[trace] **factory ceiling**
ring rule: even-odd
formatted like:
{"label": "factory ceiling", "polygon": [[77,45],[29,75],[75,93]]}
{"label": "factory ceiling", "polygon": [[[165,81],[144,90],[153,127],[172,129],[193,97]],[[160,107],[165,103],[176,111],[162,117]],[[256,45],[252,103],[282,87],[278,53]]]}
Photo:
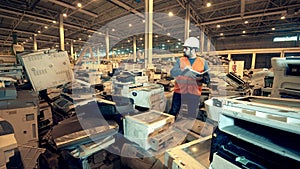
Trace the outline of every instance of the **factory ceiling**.
{"label": "factory ceiling", "polygon": [[[132,46],[132,41],[134,34],[137,39],[137,45],[141,47],[144,45],[144,33],[145,20],[144,16],[145,8],[145,0],[26,0],[22,1],[18,0],[0,0],[0,46],[11,46],[14,33],[17,37],[18,42],[23,43],[26,49],[32,49],[34,35],[37,40],[38,48],[59,47],[59,19],[61,14],[65,13],[67,16],[63,18],[66,49],[72,42],[77,49],[85,45],[103,46],[105,43],[105,33],[110,34],[110,44],[115,47],[119,47],[126,48]],[[160,45],[167,42],[175,47],[184,37],[186,9],[186,4],[190,3],[190,36],[200,36],[200,32],[204,31],[207,36],[214,40],[224,37],[238,37],[244,34],[248,36],[268,35],[278,35],[299,34],[300,28],[300,0],[192,0],[154,0],[153,19],[153,46]],[[207,7],[207,3],[211,3],[211,6]],[[173,17],[169,16],[172,11]]]}

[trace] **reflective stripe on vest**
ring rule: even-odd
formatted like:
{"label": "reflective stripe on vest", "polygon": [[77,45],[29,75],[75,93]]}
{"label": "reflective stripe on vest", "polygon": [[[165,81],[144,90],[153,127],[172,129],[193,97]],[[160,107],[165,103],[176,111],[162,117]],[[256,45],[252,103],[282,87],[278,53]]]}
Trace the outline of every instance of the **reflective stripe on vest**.
{"label": "reflective stripe on vest", "polygon": [[[201,95],[202,89],[202,83],[200,83],[200,81],[184,76],[177,76],[176,79],[175,83],[174,92],[184,94],[189,93],[195,95]],[[194,71],[203,72],[204,70],[204,60],[198,57],[195,60],[192,66],[191,65],[190,62],[187,57],[181,57],[180,60],[180,67],[182,71],[186,66],[191,66]]]}

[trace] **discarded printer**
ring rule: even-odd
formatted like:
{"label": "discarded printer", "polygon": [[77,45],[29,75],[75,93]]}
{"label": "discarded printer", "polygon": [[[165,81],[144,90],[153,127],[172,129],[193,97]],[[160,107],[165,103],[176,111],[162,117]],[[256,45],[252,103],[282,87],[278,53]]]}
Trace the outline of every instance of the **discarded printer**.
{"label": "discarded printer", "polygon": [[263,97],[227,97],[222,99],[218,98],[219,102],[215,102],[214,106],[221,108],[217,109],[219,124],[213,135],[210,158],[212,168],[224,168],[224,166],[230,168],[293,168],[300,165],[300,146],[297,144],[300,140],[300,101],[292,99],[283,99]]}
{"label": "discarded printer", "polygon": [[211,136],[206,136],[208,137],[201,138],[181,145],[173,148],[166,151],[164,157],[164,163],[167,168],[172,169],[184,169],[188,168],[199,169],[207,169],[209,166],[209,155],[211,140]]}
{"label": "discarded printer", "polygon": [[140,114],[132,116],[125,116],[125,120],[123,121],[124,127],[124,135],[127,139],[136,143],[143,148],[147,150],[151,147],[150,140],[153,137],[164,131],[169,129],[172,124],[173,124],[175,119],[174,116],[168,114],[153,110]]}

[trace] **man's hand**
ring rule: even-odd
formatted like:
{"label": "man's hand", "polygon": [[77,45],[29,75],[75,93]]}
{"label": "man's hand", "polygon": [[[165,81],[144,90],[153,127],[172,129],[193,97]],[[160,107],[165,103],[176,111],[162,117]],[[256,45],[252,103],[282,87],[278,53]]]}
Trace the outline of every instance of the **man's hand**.
{"label": "man's hand", "polygon": [[188,71],[184,74],[182,75],[193,79],[194,79],[198,81],[202,81],[203,80],[203,76],[199,75],[196,74],[191,71]]}
{"label": "man's hand", "polygon": [[188,70],[192,69],[191,66],[186,66],[185,65],[184,70]]}
{"label": "man's hand", "polygon": [[183,74],[181,75],[188,77],[189,77],[196,80],[202,80],[203,78],[203,77],[198,75],[192,71],[191,72],[192,68],[190,66],[186,66],[183,71]]}
{"label": "man's hand", "polygon": [[197,79],[197,78],[196,74],[192,73],[194,72],[188,71],[182,75],[188,77],[189,77],[193,79]]}

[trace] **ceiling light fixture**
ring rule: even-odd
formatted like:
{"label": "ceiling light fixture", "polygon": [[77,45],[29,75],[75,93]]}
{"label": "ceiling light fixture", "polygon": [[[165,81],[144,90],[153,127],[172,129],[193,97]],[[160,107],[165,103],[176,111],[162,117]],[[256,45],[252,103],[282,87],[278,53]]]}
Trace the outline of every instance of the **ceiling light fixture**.
{"label": "ceiling light fixture", "polygon": [[250,23],[248,21],[244,21],[245,25],[246,24]]}
{"label": "ceiling light fixture", "polygon": [[220,36],[224,36],[224,34],[222,33],[220,33]]}
{"label": "ceiling light fixture", "polygon": [[199,150],[195,147],[194,146],[191,150],[194,152],[197,152]]}
{"label": "ceiling light fixture", "polygon": [[247,32],[245,31],[241,32],[244,34]]}
{"label": "ceiling light fixture", "polygon": [[129,24],[129,27],[132,27],[132,24]]}
{"label": "ceiling light fixture", "polygon": [[54,19],[52,22],[53,23],[55,23],[53,24],[57,23]]}
{"label": "ceiling light fixture", "polygon": [[281,18],[283,21],[286,17],[285,16],[281,16],[280,20]]}
{"label": "ceiling light fixture", "polygon": [[172,17],[174,15],[173,12],[169,12],[168,15],[168,16]]}
{"label": "ceiling light fixture", "polygon": [[65,13],[63,13],[63,17],[67,17],[67,14]]}
{"label": "ceiling light fixture", "polygon": [[81,8],[82,6],[82,4],[81,3],[77,3],[77,7]]}
{"label": "ceiling light fixture", "polygon": [[44,26],[45,29],[48,29],[48,26]]}
{"label": "ceiling light fixture", "polygon": [[219,24],[215,27],[220,28],[221,26]]}
{"label": "ceiling light fixture", "polygon": [[273,30],[275,30],[274,26],[272,29]]}
{"label": "ceiling light fixture", "polygon": [[212,4],[209,2],[207,2],[206,5],[206,7],[210,7]]}
{"label": "ceiling light fixture", "polygon": [[116,29],[112,29],[113,33],[115,30]]}

